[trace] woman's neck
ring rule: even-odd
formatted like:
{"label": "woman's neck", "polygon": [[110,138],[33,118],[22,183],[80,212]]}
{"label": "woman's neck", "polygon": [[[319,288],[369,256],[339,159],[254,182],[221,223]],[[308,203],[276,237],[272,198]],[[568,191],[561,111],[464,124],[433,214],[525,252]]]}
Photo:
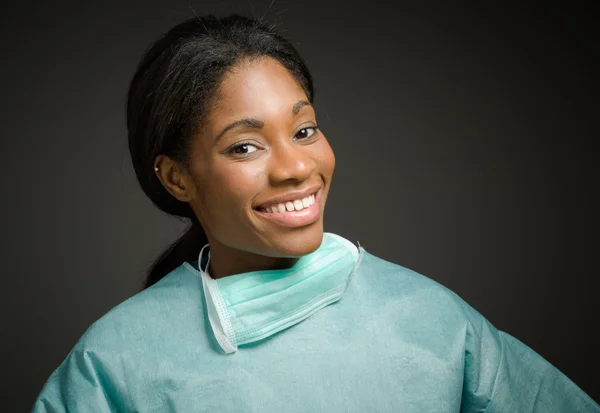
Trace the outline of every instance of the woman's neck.
{"label": "woman's neck", "polygon": [[210,244],[210,262],[208,272],[213,279],[217,279],[236,274],[264,270],[284,269],[292,266],[297,262],[299,258],[291,258],[271,257],[252,253],[228,247],[214,240]]}

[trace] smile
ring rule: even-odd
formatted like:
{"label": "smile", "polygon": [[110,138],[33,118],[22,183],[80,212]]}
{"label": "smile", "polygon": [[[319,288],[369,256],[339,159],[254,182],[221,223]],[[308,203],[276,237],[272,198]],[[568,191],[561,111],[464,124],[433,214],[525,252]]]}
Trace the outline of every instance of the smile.
{"label": "smile", "polygon": [[317,221],[321,213],[320,202],[320,190],[303,198],[286,201],[268,205],[255,210],[259,216],[276,224],[287,227],[300,227],[312,224]]}
{"label": "smile", "polygon": [[306,208],[308,208],[315,203],[315,194],[312,194],[304,198],[293,200],[288,201],[270,205],[259,209],[261,212],[270,213],[281,213],[295,211],[300,211]]}

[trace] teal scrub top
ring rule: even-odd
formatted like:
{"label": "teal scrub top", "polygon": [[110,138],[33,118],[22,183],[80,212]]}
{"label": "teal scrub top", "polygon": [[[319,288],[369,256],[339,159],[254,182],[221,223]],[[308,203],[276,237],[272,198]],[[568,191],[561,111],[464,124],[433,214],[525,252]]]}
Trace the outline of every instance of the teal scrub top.
{"label": "teal scrub top", "polygon": [[[154,285],[123,302],[92,325],[46,382],[34,405],[33,412],[299,412],[484,412],[488,413],[505,412],[600,412],[600,406],[560,371],[519,340],[495,328],[484,317],[453,292],[423,275],[373,256],[361,247],[350,256],[340,253],[323,266],[324,243],[297,273],[270,271],[235,275],[216,280],[221,283],[218,299],[209,296],[198,263],[184,263]],[[231,328],[231,340],[236,341],[235,328],[245,339],[228,352],[216,337],[219,321]],[[337,253],[348,247],[326,233],[327,247]],[[207,299],[220,303],[224,318],[207,310]],[[252,332],[261,330],[255,341],[247,342]],[[304,297],[292,304],[289,297]],[[279,308],[285,308],[286,314],[277,314]],[[264,326],[281,325],[275,329]]]}

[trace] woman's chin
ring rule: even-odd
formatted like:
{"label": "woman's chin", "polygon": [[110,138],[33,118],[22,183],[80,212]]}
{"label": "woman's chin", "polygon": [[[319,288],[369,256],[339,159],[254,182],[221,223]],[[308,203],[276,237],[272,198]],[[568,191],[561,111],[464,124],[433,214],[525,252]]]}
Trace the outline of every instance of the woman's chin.
{"label": "woman's chin", "polygon": [[295,258],[307,255],[317,250],[321,245],[323,238],[323,226],[320,220],[309,227],[301,229],[296,229],[285,234],[279,234],[272,239],[271,245],[274,250],[272,256]]}

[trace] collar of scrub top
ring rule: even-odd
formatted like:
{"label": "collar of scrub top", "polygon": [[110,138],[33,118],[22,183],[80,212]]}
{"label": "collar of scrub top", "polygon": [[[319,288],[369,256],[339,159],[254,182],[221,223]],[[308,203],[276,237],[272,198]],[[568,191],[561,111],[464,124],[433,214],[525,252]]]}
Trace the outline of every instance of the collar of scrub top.
{"label": "collar of scrub top", "polygon": [[[204,245],[199,254],[198,267],[203,285],[208,318],[217,342],[226,354],[234,353],[238,349],[238,345],[260,340],[298,323],[324,307],[340,299],[352,275],[359,266],[364,250],[358,242],[358,247],[344,238],[332,233],[323,233],[332,247],[328,250],[323,250],[323,244],[314,252],[302,258],[290,269],[257,271],[233,275],[218,280],[227,280],[224,292],[217,281],[209,275],[210,253],[208,248],[206,265],[202,265],[203,255],[209,244]],[[255,296],[242,300],[229,300],[236,291],[232,289],[241,278],[245,277],[243,281],[252,279],[253,286],[242,288],[241,294],[252,289]],[[266,289],[272,281],[289,284],[281,286],[280,290]],[[294,294],[295,304],[289,299],[277,299],[278,294]],[[300,266],[299,262],[309,256],[313,259],[308,265]],[[319,277],[318,282],[301,283],[315,276]],[[241,301],[236,304],[231,301]],[[293,292],[294,287],[298,292]]]}

